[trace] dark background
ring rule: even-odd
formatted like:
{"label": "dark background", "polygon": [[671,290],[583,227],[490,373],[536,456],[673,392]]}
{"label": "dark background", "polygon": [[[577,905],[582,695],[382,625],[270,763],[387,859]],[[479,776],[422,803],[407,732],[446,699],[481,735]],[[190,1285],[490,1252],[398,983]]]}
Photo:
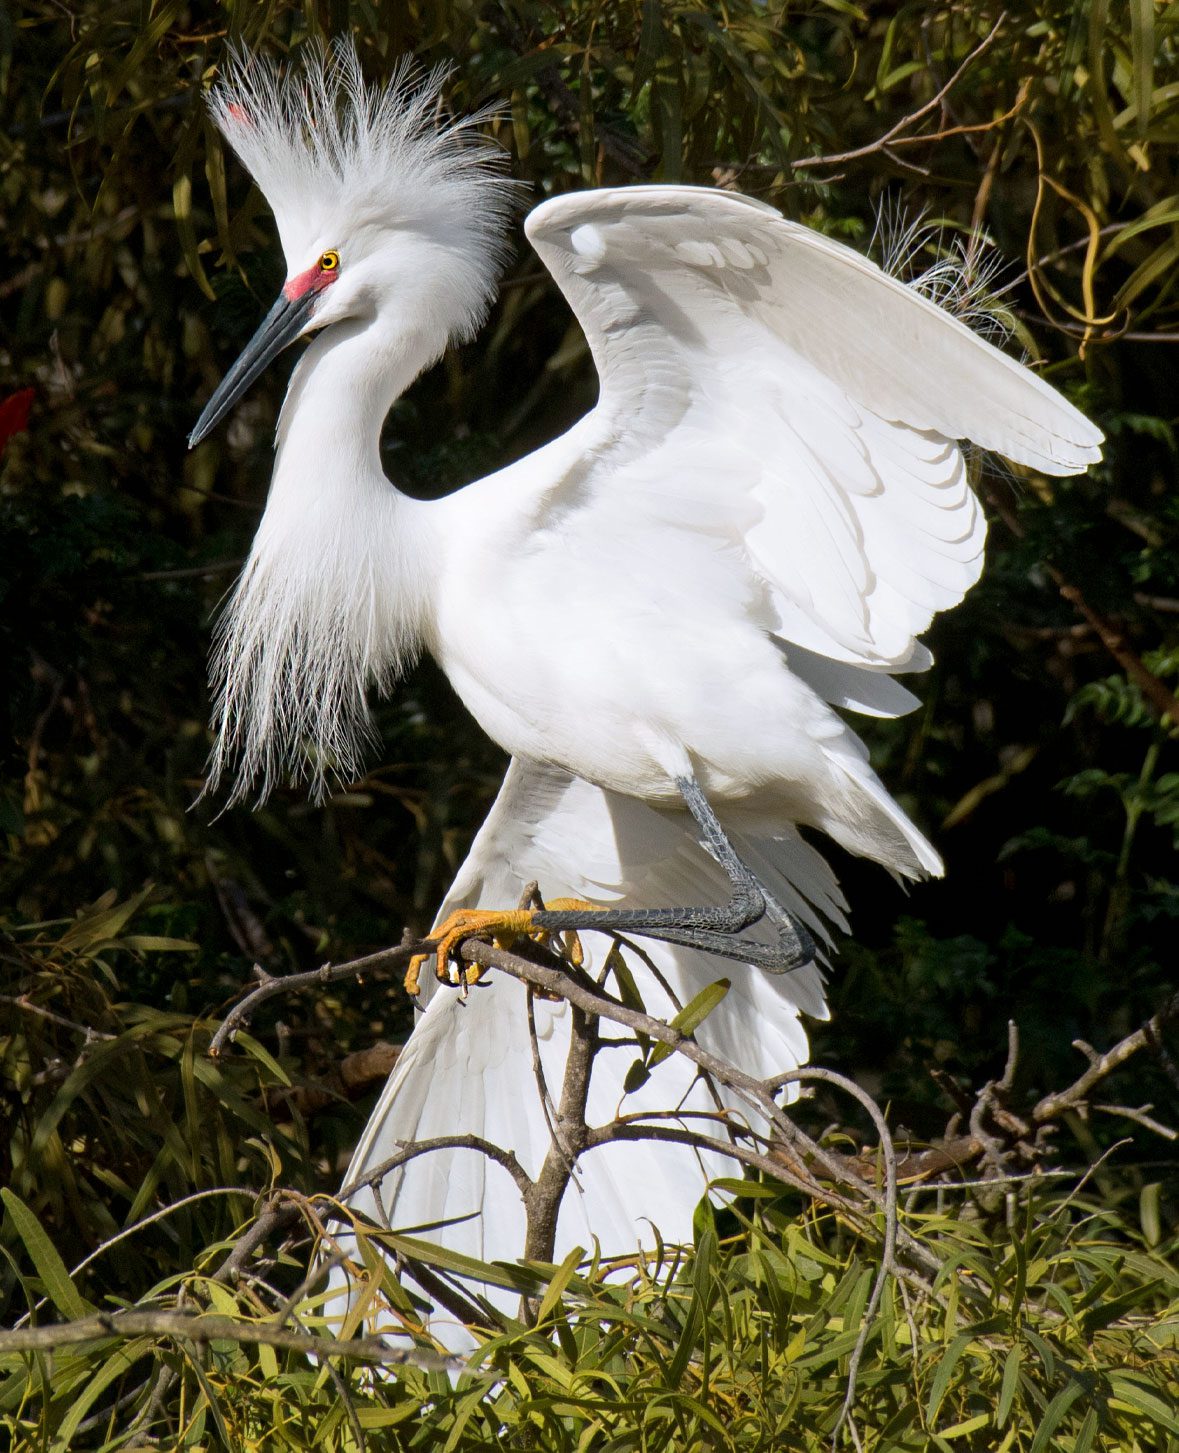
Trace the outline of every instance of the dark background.
{"label": "dark background", "polygon": [[[440,3],[30,4],[0,9],[0,642],[7,720],[0,791],[0,1173],[79,1251],[150,1202],[157,1181],[177,1191],[229,1175],[332,1186],[369,1103],[341,1092],[338,1065],[349,1051],[406,1034],[411,1016],[395,979],[290,1000],[254,1031],[294,1084],[323,1092],[299,1099],[250,1051],[214,1070],[199,1068],[207,1021],[239,994],[255,961],[275,973],[351,957],[426,929],[505,765],[427,661],[376,709],[382,738],[367,775],[318,806],[281,790],[260,811],[193,809],[209,744],[205,664],[213,613],[245,553],[265,495],[285,364],[258,385],[231,424],[189,455],[184,441],[202,403],[269,305],[284,268],[265,206],[206,123],[199,97],[231,38],[281,55],[312,37],[353,30],[372,78],[386,76],[403,51],[449,66],[453,108],[504,102],[495,133],[533,194],[641,179],[733,183],[798,219],[867,249],[881,207],[939,224],[917,267],[985,228],[1013,341],[1108,432],[1108,460],[1082,479],[1052,481],[982,468],[991,532],[985,581],[929,635],[938,664],[914,685],[925,707],[902,722],[858,722],[885,781],[946,857],[947,879],[903,893],[878,869],[839,860],[854,923],[831,980],[833,1022],[813,1034],[816,1057],[855,1074],[920,1135],[937,1134],[952,1109],[930,1067],[973,1085],[1002,1069],[1010,1018],[1022,1031],[1021,1094],[1068,1082],[1082,1066],[1073,1038],[1105,1046],[1150,1014],[1175,987],[1179,757],[1164,711],[1179,678],[1179,510],[1174,485],[1179,199],[1174,25],[1139,5],[1082,11],[1066,0],[1018,0],[946,96],[884,146],[872,144],[931,100],[1000,20],[1000,6],[659,3]],[[427,495],[446,492],[544,442],[593,404],[593,368],[563,302],[521,237],[494,315],[476,343],[453,351],[389,415],[384,462],[401,488]],[[1174,1177],[1170,1146],[1145,1134],[1121,1150],[1127,1196]],[[1174,1100],[1167,1078],[1143,1059],[1110,1098]],[[1124,1129],[1095,1119],[1072,1130],[1091,1149]],[[87,1027],[123,1048],[103,1062]],[[180,1126],[169,1150],[142,1126]],[[278,1125],[270,1152],[254,1147],[267,1125]],[[865,156],[800,166],[863,147]]]}

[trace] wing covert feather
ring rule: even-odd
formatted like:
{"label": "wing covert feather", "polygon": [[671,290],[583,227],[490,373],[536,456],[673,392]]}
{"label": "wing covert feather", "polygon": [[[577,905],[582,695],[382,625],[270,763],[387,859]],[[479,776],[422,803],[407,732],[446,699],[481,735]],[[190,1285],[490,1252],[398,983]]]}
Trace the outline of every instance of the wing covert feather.
{"label": "wing covert feather", "polygon": [[[959,441],[967,440],[1048,474],[1074,473],[1100,457],[1101,432],[1046,382],[981,339],[961,322],[850,249],[737,194],[695,187],[636,187],[563,195],[531,213],[525,230],[584,327],[602,383],[587,484],[579,483],[580,529],[612,535],[645,512],[688,529],[726,535],[742,549],[758,585],[768,592],[771,628],[785,639],[833,659],[880,670],[911,668],[920,657],[915,638],[936,612],[958,602],[980,572],[986,524],[967,477]],[[684,478],[690,478],[678,520],[667,502]]]}

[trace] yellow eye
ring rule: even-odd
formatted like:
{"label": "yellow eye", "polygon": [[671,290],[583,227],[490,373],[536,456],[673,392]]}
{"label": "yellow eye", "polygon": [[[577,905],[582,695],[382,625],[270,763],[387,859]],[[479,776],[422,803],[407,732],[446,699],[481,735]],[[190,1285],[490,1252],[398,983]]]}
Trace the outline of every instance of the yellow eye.
{"label": "yellow eye", "polygon": [[324,252],[319,260],[319,268],[321,272],[332,272],[338,269],[340,264],[340,258],[338,252],[334,250],[329,250]]}

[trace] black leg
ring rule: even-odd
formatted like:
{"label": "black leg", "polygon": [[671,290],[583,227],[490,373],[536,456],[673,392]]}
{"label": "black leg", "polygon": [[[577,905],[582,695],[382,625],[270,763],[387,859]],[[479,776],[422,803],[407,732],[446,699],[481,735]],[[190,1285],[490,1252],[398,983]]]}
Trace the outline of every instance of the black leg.
{"label": "black leg", "polygon": [[[720,907],[627,908],[592,910],[538,910],[532,915],[537,926],[556,932],[581,929],[628,933],[682,945],[760,967],[769,972],[787,972],[809,962],[815,955],[814,941],[804,925],[777,904],[740,859],[695,778],[681,778],[676,785],[701,830],[701,836],[729,877],[731,892],[729,902]],[[776,945],[740,938],[741,932],[768,915],[778,932]]]}

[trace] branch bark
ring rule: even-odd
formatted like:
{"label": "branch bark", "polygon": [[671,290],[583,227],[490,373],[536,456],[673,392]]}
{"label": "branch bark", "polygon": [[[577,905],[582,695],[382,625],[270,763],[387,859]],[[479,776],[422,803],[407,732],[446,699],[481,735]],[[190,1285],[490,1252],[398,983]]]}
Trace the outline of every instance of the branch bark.
{"label": "branch bark", "polygon": [[167,1337],[200,1345],[223,1340],[245,1345],[258,1344],[325,1357],[343,1357],[383,1365],[411,1364],[435,1371],[465,1365],[465,1360],[419,1349],[389,1346],[379,1336],[344,1340],[301,1333],[267,1322],[251,1322],[220,1315],[161,1309],[130,1309],[47,1325],[0,1332],[0,1356],[9,1353],[42,1353],[114,1336],[129,1338],[141,1336]]}

